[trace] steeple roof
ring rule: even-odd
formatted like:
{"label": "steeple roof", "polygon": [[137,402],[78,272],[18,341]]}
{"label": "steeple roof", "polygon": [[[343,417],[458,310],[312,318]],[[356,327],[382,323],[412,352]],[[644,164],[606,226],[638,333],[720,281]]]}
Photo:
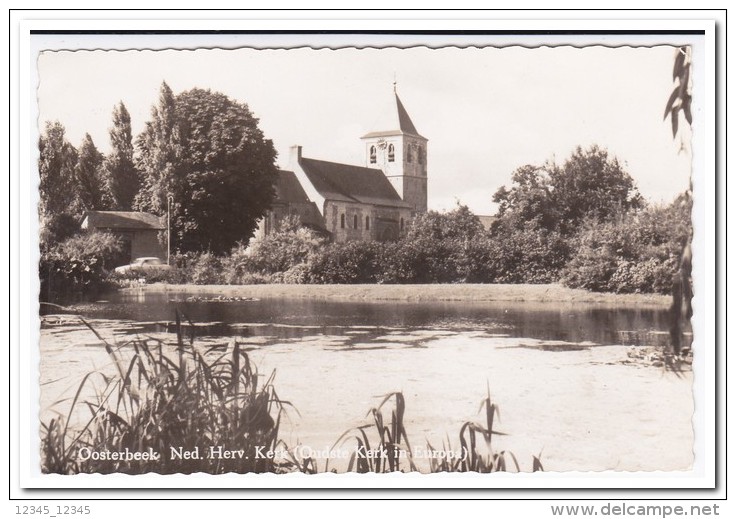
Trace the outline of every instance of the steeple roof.
{"label": "steeple roof", "polygon": [[379,131],[372,131],[361,138],[368,138],[398,135],[412,135],[427,140],[418,133],[408,113],[396,92],[394,84],[394,101],[385,114],[381,114],[382,118],[378,124],[384,128]]}
{"label": "steeple roof", "polygon": [[399,121],[399,128],[402,132],[411,134],[418,135],[418,133],[406,110],[397,94],[395,96]]}

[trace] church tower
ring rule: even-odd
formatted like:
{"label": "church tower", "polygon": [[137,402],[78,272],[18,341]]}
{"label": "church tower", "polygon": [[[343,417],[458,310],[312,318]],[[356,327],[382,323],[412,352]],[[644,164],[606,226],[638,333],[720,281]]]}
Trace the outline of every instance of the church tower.
{"label": "church tower", "polygon": [[360,138],[364,141],[366,160],[366,167],[381,169],[404,201],[412,205],[412,212],[427,212],[427,139],[419,134],[396,92],[396,84],[394,83],[393,101],[388,113],[388,120],[381,123],[383,130],[369,133]]}

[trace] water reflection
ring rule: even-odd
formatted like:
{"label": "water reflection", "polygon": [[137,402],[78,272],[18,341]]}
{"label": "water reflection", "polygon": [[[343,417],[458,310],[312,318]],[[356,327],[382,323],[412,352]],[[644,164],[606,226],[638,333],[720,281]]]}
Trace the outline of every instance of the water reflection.
{"label": "water reflection", "polygon": [[198,334],[217,335],[270,335],[286,338],[298,338],[318,331],[325,335],[344,335],[357,327],[386,328],[430,327],[434,329],[473,330],[552,341],[585,342],[604,344],[665,345],[668,341],[668,318],[666,310],[661,308],[608,306],[594,303],[484,302],[367,302],[274,298],[246,301],[187,301],[185,296],[139,292],[119,292],[110,295],[102,302],[75,305],[71,309],[86,316],[111,319],[127,319],[147,323],[172,321],[177,310],[199,326]]}

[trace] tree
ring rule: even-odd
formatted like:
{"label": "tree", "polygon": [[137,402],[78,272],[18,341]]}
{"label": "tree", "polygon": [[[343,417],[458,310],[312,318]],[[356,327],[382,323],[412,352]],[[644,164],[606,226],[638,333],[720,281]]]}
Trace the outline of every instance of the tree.
{"label": "tree", "polygon": [[137,139],[136,144],[138,151],[136,165],[142,176],[142,183],[141,188],[135,198],[133,206],[136,210],[152,212],[159,215],[165,214],[167,207],[167,197],[172,193],[173,187],[171,183],[175,173],[175,169],[180,161],[182,149],[175,109],[175,102],[173,93],[168,85],[164,82],[161,86],[158,105],[152,108],[151,121],[147,122],[144,130]]}
{"label": "tree", "polygon": [[40,181],[39,187],[40,201],[39,206],[40,228],[40,241],[43,247],[62,240],[72,234],[76,229],[77,224],[74,212],[76,197],[74,186],[74,170],[77,160],[77,153],[74,147],[66,140],[64,127],[58,122],[46,122],[44,132],[39,139],[39,154],[38,165]]}
{"label": "tree", "polygon": [[122,101],[113,108],[113,125],[109,132],[112,150],[106,159],[104,165],[107,188],[111,199],[110,203],[111,207],[117,210],[131,210],[136,195],[140,188],[140,178],[134,163],[134,151],[130,116]]}
{"label": "tree", "polygon": [[531,165],[526,165],[517,169],[512,176],[513,187],[509,189],[502,185],[493,196],[493,201],[498,204],[498,216],[513,227],[520,228],[530,222],[539,227],[547,229],[555,229],[559,220],[559,213],[553,203],[551,193],[550,177],[545,168]]}
{"label": "tree", "polygon": [[[432,211],[416,216],[403,240],[399,242],[401,246],[387,262],[395,272],[403,272],[407,282],[422,282],[439,283],[466,281],[475,276],[470,274],[474,268],[471,251],[474,246],[482,242],[485,231],[478,217],[465,206],[459,204],[454,210],[443,213]],[[388,277],[397,278],[396,273]]]}
{"label": "tree", "polygon": [[448,239],[452,239],[464,241],[473,239],[485,232],[479,219],[467,206],[459,204],[454,210],[444,213],[433,211],[416,215],[407,233],[406,240],[410,241],[423,240],[436,241]]}
{"label": "tree", "polygon": [[510,188],[502,187],[493,195],[493,201],[499,204],[499,220],[497,227],[503,224],[518,228],[528,227],[529,222],[542,229],[560,232],[564,235],[574,234],[584,220],[606,221],[618,213],[643,206],[643,199],[636,188],[633,180],[615,157],[611,158],[605,149],[593,145],[585,151],[579,146],[561,166],[551,161],[540,167],[529,165],[518,168],[512,178],[514,185]]}
{"label": "tree", "polygon": [[498,217],[492,227],[492,242],[500,245],[498,251],[492,255],[490,269],[497,280],[503,282],[550,282],[558,279],[562,269],[571,257],[571,245],[582,227],[609,221],[618,215],[643,205],[643,200],[635,186],[633,180],[616,158],[609,157],[607,151],[595,145],[585,150],[579,146],[561,166],[550,160],[541,166],[527,165],[518,168],[513,175],[511,188],[501,187],[492,198],[498,205]]}
{"label": "tree", "polygon": [[616,157],[609,157],[606,150],[594,145],[584,151],[579,146],[563,166],[550,165],[550,182],[552,189],[552,199],[560,218],[560,231],[566,234],[575,232],[584,219],[591,218],[601,222],[609,220],[616,214],[641,207],[644,201],[635,186],[633,179],[623,168]]}
{"label": "tree", "polygon": [[102,168],[104,157],[97,149],[92,139],[89,134],[85,134],[85,136],[79,150],[77,163],[74,170],[75,185],[81,210],[85,211],[106,209],[109,198],[103,176]]}
{"label": "tree", "polygon": [[143,173],[144,185],[136,200],[137,207],[162,215],[166,212],[166,197],[172,196],[172,245],[182,251],[210,251],[217,254],[227,253],[237,242],[247,242],[257,227],[257,222],[270,206],[273,195],[273,183],[276,173],[275,161],[276,153],[271,141],[264,138],[256,119],[246,105],[230,99],[222,94],[197,88],[174,96],[168,86],[163,84],[159,104],[139,141],[139,167]]}
{"label": "tree", "polygon": [[44,214],[59,214],[69,209],[74,199],[74,192],[72,188],[74,183],[74,169],[77,159],[76,149],[66,140],[64,127],[57,121],[52,123],[47,121],[44,134],[39,138],[39,159],[38,163],[40,179],[40,211]]}

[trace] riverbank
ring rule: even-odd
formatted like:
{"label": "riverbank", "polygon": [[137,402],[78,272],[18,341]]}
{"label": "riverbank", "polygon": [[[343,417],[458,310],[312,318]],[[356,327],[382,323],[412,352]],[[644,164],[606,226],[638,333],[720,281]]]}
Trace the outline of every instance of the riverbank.
{"label": "riverbank", "polygon": [[527,284],[440,284],[418,285],[380,285],[374,284],[352,285],[301,285],[279,284],[249,285],[173,285],[157,283],[138,287],[121,289],[125,292],[165,293],[194,295],[201,294],[240,298],[306,298],[336,300],[385,301],[449,301],[472,302],[497,301],[563,303],[596,303],[626,306],[635,305],[666,307],[672,302],[669,296],[657,294],[620,294],[592,292],[580,289],[571,289],[558,284],[531,285]]}

